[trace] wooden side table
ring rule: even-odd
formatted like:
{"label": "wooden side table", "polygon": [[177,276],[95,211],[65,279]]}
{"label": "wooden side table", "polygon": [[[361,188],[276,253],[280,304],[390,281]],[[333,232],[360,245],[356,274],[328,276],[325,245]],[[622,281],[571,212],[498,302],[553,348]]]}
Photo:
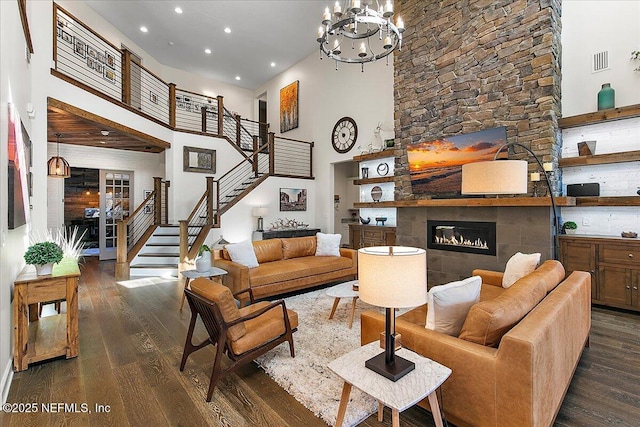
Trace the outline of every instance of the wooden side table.
{"label": "wooden side table", "polygon": [[450,375],[452,371],[446,367],[405,348],[396,351],[397,355],[415,363],[415,369],[396,382],[390,380],[365,367],[365,361],[382,352],[378,340],[344,355],[330,363],[328,367],[344,380],[343,389],[335,426],[341,427],[344,419],[351,389],[354,386],[376,399],[379,403],[378,419],[382,422],[382,411],[383,405],[392,408],[392,427],[399,427],[399,412],[403,411],[416,404],[427,396],[432,412],[437,427],[443,427],[438,401],[435,392]]}
{"label": "wooden side table", "polygon": [[[181,274],[185,277],[184,288],[182,289],[190,289],[189,286],[190,280],[195,279],[201,277],[207,277],[213,280],[217,280],[215,278],[225,275],[228,273],[226,270],[216,267],[211,267],[210,271],[200,272],[194,269],[181,271]],[[182,311],[185,299],[185,294],[183,291],[180,306],[180,311]],[[217,279],[221,282],[222,284],[221,279]]]}
{"label": "wooden side table", "polygon": [[[64,355],[68,358],[76,357],[78,353],[78,283],[81,272],[59,276],[37,276],[33,266],[28,265],[21,272],[14,283],[14,371],[22,371],[28,368],[29,363],[41,361]],[[38,303],[52,301],[66,299],[68,312],[38,319]]]}

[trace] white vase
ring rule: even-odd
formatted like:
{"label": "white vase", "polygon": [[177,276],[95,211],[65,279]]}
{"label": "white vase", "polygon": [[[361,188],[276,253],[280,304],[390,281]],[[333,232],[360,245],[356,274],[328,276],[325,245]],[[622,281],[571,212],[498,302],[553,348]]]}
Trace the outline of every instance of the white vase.
{"label": "white vase", "polygon": [[565,229],[565,233],[568,235],[572,235],[576,234],[576,229]]}
{"label": "white vase", "polygon": [[53,263],[48,263],[43,265],[37,264],[35,266],[37,275],[40,276],[45,275],[49,275],[52,273]]}
{"label": "white vase", "polygon": [[210,271],[211,267],[211,252],[205,251],[200,257],[196,259],[195,263],[196,269],[196,271],[201,272],[206,272]]}

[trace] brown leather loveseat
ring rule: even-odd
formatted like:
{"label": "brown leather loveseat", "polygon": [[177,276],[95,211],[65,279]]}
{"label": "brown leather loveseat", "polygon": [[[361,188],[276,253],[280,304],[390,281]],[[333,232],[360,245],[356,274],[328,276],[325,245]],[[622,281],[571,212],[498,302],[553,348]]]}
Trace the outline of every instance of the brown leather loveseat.
{"label": "brown leather loveseat", "polygon": [[[471,307],[459,336],[450,336],[425,328],[426,306],[418,307],[397,318],[396,332],[400,333],[403,345],[452,369],[452,374],[442,386],[442,403],[447,419],[457,426],[487,426],[502,427],[525,426],[551,426],[560,407],[589,335],[591,306],[591,279],[589,273],[576,271],[565,279],[565,270],[558,261],[548,260],[530,274],[522,278],[506,289],[502,288],[502,273],[476,270],[472,274],[481,276],[483,280],[479,302]],[[384,330],[384,315],[368,311],[361,315],[362,332],[361,343],[365,344],[379,339],[380,332]],[[428,400],[419,403],[428,409]]]}
{"label": "brown leather loveseat", "polygon": [[259,266],[252,269],[231,261],[228,252],[221,250],[214,261],[214,265],[229,272],[223,279],[223,283],[234,292],[251,287],[254,298],[262,298],[285,293],[340,280],[351,280],[357,276],[357,251],[350,249],[340,248],[340,256],[315,256],[316,248],[316,236],[273,239],[252,242]]}

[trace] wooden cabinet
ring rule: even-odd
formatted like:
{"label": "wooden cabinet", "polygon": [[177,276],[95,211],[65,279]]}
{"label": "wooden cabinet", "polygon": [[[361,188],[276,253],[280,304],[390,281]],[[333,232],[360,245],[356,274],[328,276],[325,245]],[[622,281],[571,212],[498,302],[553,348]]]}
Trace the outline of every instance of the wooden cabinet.
{"label": "wooden cabinet", "polygon": [[395,227],[351,224],[349,227],[350,231],[350,243],[352,248],[357,250],[359,248],[375,246],[394,246],[396,241]]}
{"label": "wooden cabinet", "polygon": [[560,236],[561,260],[568,274],[575,270],[589,271],[592,276],[592,301],[597,304],[640,311],[640,240],[611,237],[585,236]]}

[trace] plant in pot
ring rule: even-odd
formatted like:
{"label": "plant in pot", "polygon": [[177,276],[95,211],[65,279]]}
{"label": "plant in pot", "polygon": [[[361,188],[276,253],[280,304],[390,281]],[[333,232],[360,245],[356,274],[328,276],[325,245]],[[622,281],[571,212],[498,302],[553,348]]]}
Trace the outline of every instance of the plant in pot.
{"label": "plant in pot", "polygon": [[200,248],[198,252],[198,256],[195,262],[196,270],[199,272],[208,272],[211,268],[211,250],[209,246],[204,243]]}
{"label": "plant in pot", "polygon": [[576,228],[577,230],[577,225],[575,222],[571,221],[564,222],[562,229],[563,230],[565,234],[575,234]]}
{"label": "plant in pot", "polygon": [[63,257],[63,250],[55,243],[47,241],[45,242],[36,243],[29,247],[24,256],[25,261],[29,264],[35,265],[37,274],[40,275],[44,275],[51,274],[53,264],[60,262]]}

